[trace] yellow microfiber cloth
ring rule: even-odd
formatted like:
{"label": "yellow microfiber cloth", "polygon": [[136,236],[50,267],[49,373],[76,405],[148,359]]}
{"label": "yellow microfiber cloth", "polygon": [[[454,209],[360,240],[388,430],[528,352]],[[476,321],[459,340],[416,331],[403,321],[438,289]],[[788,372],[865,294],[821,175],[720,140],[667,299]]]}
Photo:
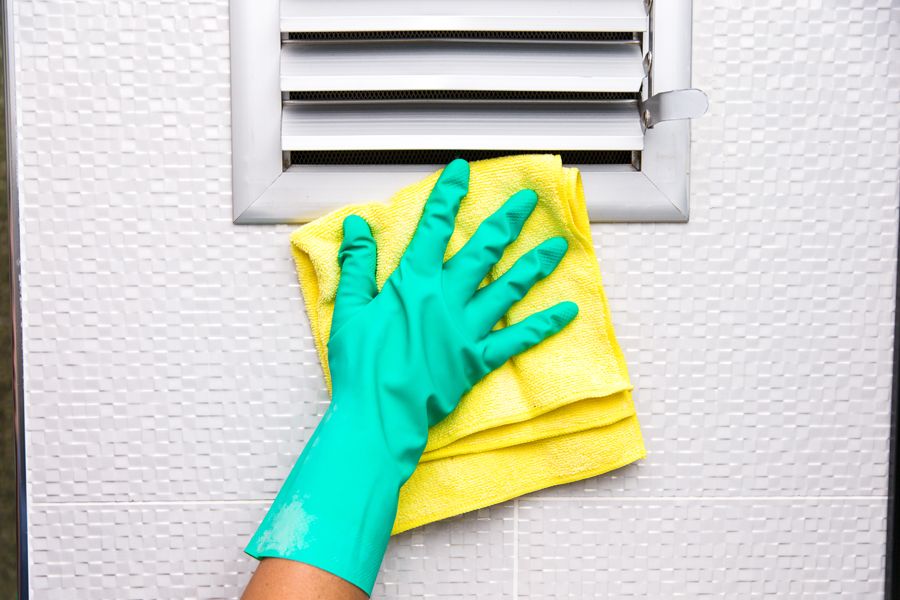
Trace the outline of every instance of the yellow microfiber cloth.
{"label": "yellow microfiber cloth", "polygon": [[[538,193],[538,205],[487,280],[495,280],[529,249],[551,236],[565,236],[569,251],[551,276],[537,283],[523,300],[513,306],[500,325],[510,324],[562,300],[572,300],[580,306],[577,318],[561,332],[506,363],[474,386],[451,415],[430,429],[427,446],[414,473],[402,488],[394,533],[507,500],[521,494],[594,476],[624,466],[646,455],[631,396],[631,385],[622,353],[616,341],[592,243],[579,170],[563,167],[559,155],[518,155],[470,163],[470,191],[462,203],[446,256],[453,256],[471,236],[479,224],[515,192],[528,187]],[[326,345],[340,272],[337,258],[344,216],[353,213],[367,219],[377,244],[377,280],[379,289],[395,268],[415,230],[425,202],[440,172],[398,191],[389,202],[344,207],[298,229],[290,239],[313,336],[330,387]]]}

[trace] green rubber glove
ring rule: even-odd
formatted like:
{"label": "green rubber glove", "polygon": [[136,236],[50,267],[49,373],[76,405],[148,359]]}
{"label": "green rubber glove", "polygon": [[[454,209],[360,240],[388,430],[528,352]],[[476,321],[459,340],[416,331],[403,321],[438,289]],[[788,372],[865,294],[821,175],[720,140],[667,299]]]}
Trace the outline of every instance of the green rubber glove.
{"label": "green rubber glove", "polygon": [[388,542],[397,511],[399,489],[412,474],[427,442],[428,428],[446,417],[474,384],[512,357],[559,331],[577,315],[577,305],[565,301],[502,329],[491,331],[497,322],[535,283],[552,272],[568,249],[564,238],[550,238],[521,257],[503,276],[481,290],[478,286],[518,233],[538,202],[534,191],[519,191],[481,225],[466,245],[445,264],[443,260],[461,200],[468,192],[469,163],[458,159],[448,165],[432,190],[412,240],[394,272],[378,292],[375,278],[376,246],[367,223],[357,215],[348,216],[343,223],[344,238],[338,256],[341,270],[327,355],[332,379],[332,402],[246,550],[252,557],[281,557],[303,562],[333,573],[370,594]]}

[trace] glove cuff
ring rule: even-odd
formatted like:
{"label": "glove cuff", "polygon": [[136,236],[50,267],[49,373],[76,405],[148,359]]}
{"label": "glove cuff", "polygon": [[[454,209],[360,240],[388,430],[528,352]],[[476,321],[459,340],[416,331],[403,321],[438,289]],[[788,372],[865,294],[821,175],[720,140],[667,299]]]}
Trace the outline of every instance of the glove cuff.
{"label": "glove cuff", "polygon": [[386,549],[396,515],[399,491],[404,479],[384,447],[384,435],[353,421],[351,411],[341,414],[333,401],[244,552],[256,558],[275,557],[307,563],[344,579],[370,594]]}

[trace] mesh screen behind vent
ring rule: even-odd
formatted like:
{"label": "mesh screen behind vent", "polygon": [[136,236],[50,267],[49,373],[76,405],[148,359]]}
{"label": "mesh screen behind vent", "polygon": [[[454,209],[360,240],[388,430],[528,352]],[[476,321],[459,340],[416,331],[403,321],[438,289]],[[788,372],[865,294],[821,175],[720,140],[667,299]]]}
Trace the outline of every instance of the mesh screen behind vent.
{"label": "mesh screen behind vent", "polygon": [[546,41],[590,41],[595,42],[606,41],[617,42],[637,40],[639,34],[632,32],[580,32],[558,31],[469,31],[412,30],[408,31],[384,31],[290,32],[283,35],[285,39],[314,41],[375,40],[430,39],[503,40]]}
{"label": "mesh screen behind vent", "polygon": [[520,100],[525,101],[597,101],[640,100],[640,94],[627,92],[557,92],[523,91],[473,90],[383,90],[341,91],[295,91],[287,92],[287,101],[321,101],[325,102],[356,101],[426,100],[495,101],[499,100],[508,101]]}
{"label": "mesh screen behind vent", "polygon": [[[489,151],[485,150],[402,150],[398,151],[293,151],[289,153],[290,165],[387,164],[445,164],[456,158],[464,158],[471,161],[523,153],[522,151],[512,150]],[[544,150],[542,151],[529,151],[528,154],[560,154],[565,164],[614,164],[627,165],[639,160],[638,154],[630,151],[564,151]]]}

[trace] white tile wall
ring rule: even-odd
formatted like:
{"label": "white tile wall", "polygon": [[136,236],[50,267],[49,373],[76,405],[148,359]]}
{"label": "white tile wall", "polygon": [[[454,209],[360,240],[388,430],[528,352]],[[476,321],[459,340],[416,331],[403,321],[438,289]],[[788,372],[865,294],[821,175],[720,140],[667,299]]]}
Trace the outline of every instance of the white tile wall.
{"label": "white tile wall", "polygon": [[[40,558],[31,563],[32,598],[67,600],[137,600],[147,598],[195,599],[238,598],[256,561],[243,553],[243,547],[267,509],[267,502],[239,502],[147,503],[115,504],[103,503],[42,505],[32,508],[30,537],[32,556]],[[511,597],[513,585],[513,507],[511,502],[444,521],[426,529],[410,531],[393,538],[372,597],[410,600],[430,597],[475,600]]]}
{"label": "white tile wall", "polygon": [[519,509],[519,598],[539,599],[630,598],[652,599],[671,598],[878,598],[883,592],[884,500],[854,499],[819,500],[794,498],[761,500],[688,498],[658,500],[607,500],[587,499],[575,502],[522,500]]}
{"label": "white tile wall", "polygon": [[[873,598],[882,587],[900,149],[900,8],[893,0],[711,2],[695,3],[695,85],[710,94],[711,111],[693,126],[692,221],[686,225],[597,225],[593,230],[617,329],[630,365],[650,456],[636,466],[408,533],[392,543],[376,593],[382,598]],[[21,0],[14,3],[22,254],[30,581],[33,598],[235,598],[253,566],[239,551],[328,402],[288,250],[289,227],[236,227],[231,224],[228,1]]]}

